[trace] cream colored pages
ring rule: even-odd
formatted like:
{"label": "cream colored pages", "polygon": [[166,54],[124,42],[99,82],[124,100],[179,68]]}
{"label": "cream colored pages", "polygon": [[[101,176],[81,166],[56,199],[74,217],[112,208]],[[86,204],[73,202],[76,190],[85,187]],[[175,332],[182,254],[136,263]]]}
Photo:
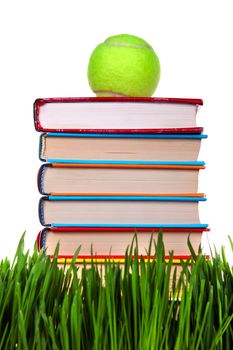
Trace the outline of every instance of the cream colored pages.
{"label": "cream colored pages", "polygon": [[110,129],[144,129],[151,128],[196,127],[196,118],[197,106],[192,104],[166,103],[140,103],[114,102],[110,103],[98,102],[83,102],[81,103],[48,103],[40,107],[40,123],[43,128],[54,129]]}
{"label": "cream colored pages", "polygon": [[49,136],[44,138],[42,157],[44,159],[67,159],[112,160],[122,160],[167,161],[197,161],[201,143],[201,139],[173,139],[139,138],[110,138],[66,137],[53,137]]}
{"label": "cream colored pages", "polygon": [[166,201],[104,201],[88,201],[84,200],[78,201],[74,200],[68,201],[52,201],[44,200],[44,218],[45,224],[59,224],[57,223],[72,224],[132,224],[136,226],[139,224],[187,224],[200,223],[198,212],[198,202]]}
{"label": "cream colored pages", "polygon": [[99,168],[72,168],[74,167],[60,168],[46,167],[45,173],[43,175],[43,189],[44,193],[50,193],[54,192],[59,193],[84,193],[88,194],[97,193],[113,193],[117,194],[122,193],[130,194],[139,193],[144,194],[169,193],[196,193],[198,189],[198,178],[199,170],[165,169],[145,169]]}
{"label": "cream colored pages", "polygon": [[[134,232],[111,232],[113,231],[105,232],[87,232],[89,231],[65,232],[53,233],[52,231],[48,231],[46,235],[46,240],[45,245],[47,248],[46,254],[53,255],[58,241],[60,246],[59,255],[73,255],[76,249],[81,245],[81,249],[79,255],[87,255],[91,254],[91,245],[92,247],[93,254],[102,255],[112,254],[113,255],[124,255],[126,250],[127,246],[131,245],[134,236]],[[195,251],[197,251],[201,240],[202,232],[188,233],[190,232],[163,232],[163,241],[165,248],[165,255],[169,255],[169,251],[173,250],[175,255],[186,255],[190,254],[187,244],[188,236]],[[138,253],[146,256],[149,245],[152,232],[139,231],[141,232],[137,232],[138,248]],[[157,242],[158,232],[153,232],[153,241]],[[154,242],[152,245],[151,254],[154,255]]]}

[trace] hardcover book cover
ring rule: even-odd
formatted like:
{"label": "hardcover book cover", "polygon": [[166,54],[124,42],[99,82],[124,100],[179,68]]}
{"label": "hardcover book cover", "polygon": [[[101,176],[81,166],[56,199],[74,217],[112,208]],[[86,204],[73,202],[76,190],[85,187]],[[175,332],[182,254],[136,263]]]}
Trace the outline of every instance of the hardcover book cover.
{"label": "hardcover book cover", "polygon": [[[197,126],[195,120],[196,114],[198,109],[204,102],[200,99],[171,98],[137,97],[83,97],[79,98],[53,98],[37,99],[34,104],[34,120],[36,131],[74,132],[91,133],[95,132],[102,133],[172,133],[201,133],[203,128]],[[182,113],[190,115],[190,118],[179,119]],[[155,116],[160,114],[160,121],[157,122]],[[167,123],[164,124],[167,115]],[[169,121],[173,116],[173,122]],[[143,113],[145,109],[148,113]],[[138,113],[138,119],[135,117]],[[106,114],[105,118],[102,116]]]}
{"label": "hardcover book cover", "polygon": [[159,228],[176,227],[206,228],[208,225],[200,223],[198,211],[198,203],[206,200],[206,197],[168,196],[95,196],[50,196],[41,198],[39,204],[39,218],[43,226],[51,226],[62,227],[66,226],[87,227],[129,227],[133,228],[138,227],[155,227]]}
{"label": "hardcover book cover", "polygon": [[40,193],[44,195],[89,195],[93,194],[114,195],[156,195],[154,194],[167,195],[176,194],[186,196],[197,196],[199,170],[206,168],[202,165],[161,165],[157,164],[153,165],[111,164],[70,164],[46,163],[41,166],[38,172],[38,188]]}
{"label": "hardcover book cover", "polygon": [[[37,242],[38,252],[42,249],[47,249],[46,254],[53,258],[52,253],[58,242],[60,242],[60,253],[58,259],[58,263],[71,262],[73,256],[70,251],[75,251],[80,244],[81,246],[81,252],[76,260],[76,263],[81,263],[85,260],[86,263],[95,262],[104,262],[107,258],[116,262],[124,262],[126,248],[130,245],[135,233],[137,234],[139,254],[138,258],[143,257],[146,261],[149,258],[145,251],[149,246],[150,241],[152,237],[152,247],[150,259],[153,259],[154,245],[158,236],[159,228],[153,228],[134,229],[130,228],[105,228],[89,227],[83,228],[71,227],[57,228],[54,227],[50,228],[46,228],[40,231],[37,237]],[[203,232],[208,232],[209,228],[165,228],[163,231],[163,239],[165,247],[165,254],[175,249],[173,261],[179,263],[181,259],[186,261],[190,256],[190,252],[187,246],[187,237],[189,237],[191,242],[194,246],[196,252],[200,243],[201,236]],[[95,242],[97,237],[101,237],[98,245],[93,247],[93,254],[88,253],[91,249],[91,245]],[[112,245],[114,253],[109,252]],[[171,243],[174,241],[181,241],[177,244]],[[71,248],[67,250],[68,244],[71,244]],[[170,258],[167,254],[166,259]],[[82,251],[82,245],[84,246]]]}
{"label": "hardcover book cover", "polygon": [[49,133],[42,133],[40,137],[39,148],[39,158],[43,161],[53,162],[80,161],[109,161],[115,162],[125,161],[134,162],[142,160],[147,161],[197,161],[202,140],[207,138],[207,135],[201,134],[128,134],[114,133],[110,134],[102,133]]}

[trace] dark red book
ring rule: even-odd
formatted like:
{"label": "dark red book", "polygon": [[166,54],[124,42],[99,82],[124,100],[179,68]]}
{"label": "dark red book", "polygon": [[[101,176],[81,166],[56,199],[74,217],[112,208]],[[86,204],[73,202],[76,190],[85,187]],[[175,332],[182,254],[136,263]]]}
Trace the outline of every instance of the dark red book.
{"label": "dark red book", "polygon": [[34,115],[35,127],[37,131],[55,132],[98,133],[197,133],[201,133],[203,128],[197,126],[196,120],[196,116],[198,109],[204,102],[200,99],[173,98],[123,97],[82,97],[78,98],[53,98],[37,99],[34,104]]}
{"label": "dark red book", "polygon": [[[151,257],[153,257],[158,236],[159,228],[140,228],[136,229],[128,228],[111,228],[87,227],[85,228],[72,227],[54,228],[46,228],[39,232],[37,239],[37,244],[39,252],[42,248],[46,249],[46,254],[52,257],[59,241],[59,261],[62,262],[66,259],[71,260],[76,249],[81,245],[80,253],[76,262],[90,261],[92,255],[97,263],[105,259],[111,259],[119,261],[123,261],[125,255],[126,249],[132,242],[135,232],[137,232],[138,248],[138,252],[140,256],[147,257],[147,251],[152,237]],[[163,239],[166,257],[169,257],[169,251],[174,251],[174,260],[187,259],[191,256],[187,243],[188,238],[189,238],[195,252],[198,253],[198,249],[201,243],[202,233],[210,230],[207,228],[185,228],[163,228]]]}

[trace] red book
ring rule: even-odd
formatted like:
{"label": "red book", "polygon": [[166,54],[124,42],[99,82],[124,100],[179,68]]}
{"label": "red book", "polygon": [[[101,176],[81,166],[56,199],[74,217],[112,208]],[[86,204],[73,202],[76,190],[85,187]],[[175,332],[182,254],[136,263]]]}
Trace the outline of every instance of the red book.
{"label": "red book", "polygon": [[57,132],[96,133],[201,133],[203,129],[197,126],[196,121],[196,116],[198,109],[203,103],[201,99],[137,97],[83,97],[79,98],[53,98],[37,99],[34,104],[34,115],[35,127],[37,131]]}
{"label": "red book", "polygon": [[[85,259],[86,263],[91,261],[91,248],[95,262],[102,262],[106,259],[111,259],[116,261],[123,262],[127,246],[130,246],[134,236],[135,230],[131,228],[90,228],[65,227],[61,228],[46,228],[39,232],[37,239],[38,250],[45,248],[48,255],[52,258],[57,244],[60,243],[59,256],[59,262],[64,262],[66,258],[70,262],[76,249],[81,245],[81,250],[76,262],[81,264]],[[203,232],[208,232],[209,228],[163,228],[163,239],[165,250],[165,254],[168,259],[169,251],[174,250],[174,260],[187,259],[191,256],[187,244],[188,236],[194,249],[197,254]],[[157,242],[159,229],[153,228],[137,228],[138,250],[139,255],[148,259],[147,252],[152,235],[153,241],[151,251],[151,259],[155,251],[155,247],[154,243]]]}

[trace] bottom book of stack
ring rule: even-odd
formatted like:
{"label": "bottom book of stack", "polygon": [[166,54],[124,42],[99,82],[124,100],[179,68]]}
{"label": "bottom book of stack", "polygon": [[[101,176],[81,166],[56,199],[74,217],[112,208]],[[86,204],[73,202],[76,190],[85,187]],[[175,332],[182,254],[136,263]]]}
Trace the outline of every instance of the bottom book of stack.
{"label": "bottom book of stack", "polygon": [[[45,249],[47,255],[52,258],[57,245],[59,242],[59,252],[58,263],[71,262],[76,249],[80,246],[79,254],[75,263],[88,263],[92,261],[101,263],[108,259],[123,263],[124,261],[126,249],[132,245],[135,249],[137,241],[138,256],[148,260],[149,255],[152,259],[155,252],[155,247],[160,229],[158,228],[140,228],[136,229],[123,227],[119,228],[115,227],[108,228],[104,227],[87,227],[83,228],[73,227],[51,227],[45,228],[39,232],[37,239],[38,250]],[[173,262],[179,263],[180,260],[187,260],[191,254],[187,243],[189,239],[194,250],[197,254],[200,245],[203,232],[209,231],[209,228],[196,228],[186,227],[180,228],[163,228],[163,240],[165,252],[165,259],[169,259],[169,252],[173,250]],[[147,254],[151,242],[151,246],[150,255]]]}

